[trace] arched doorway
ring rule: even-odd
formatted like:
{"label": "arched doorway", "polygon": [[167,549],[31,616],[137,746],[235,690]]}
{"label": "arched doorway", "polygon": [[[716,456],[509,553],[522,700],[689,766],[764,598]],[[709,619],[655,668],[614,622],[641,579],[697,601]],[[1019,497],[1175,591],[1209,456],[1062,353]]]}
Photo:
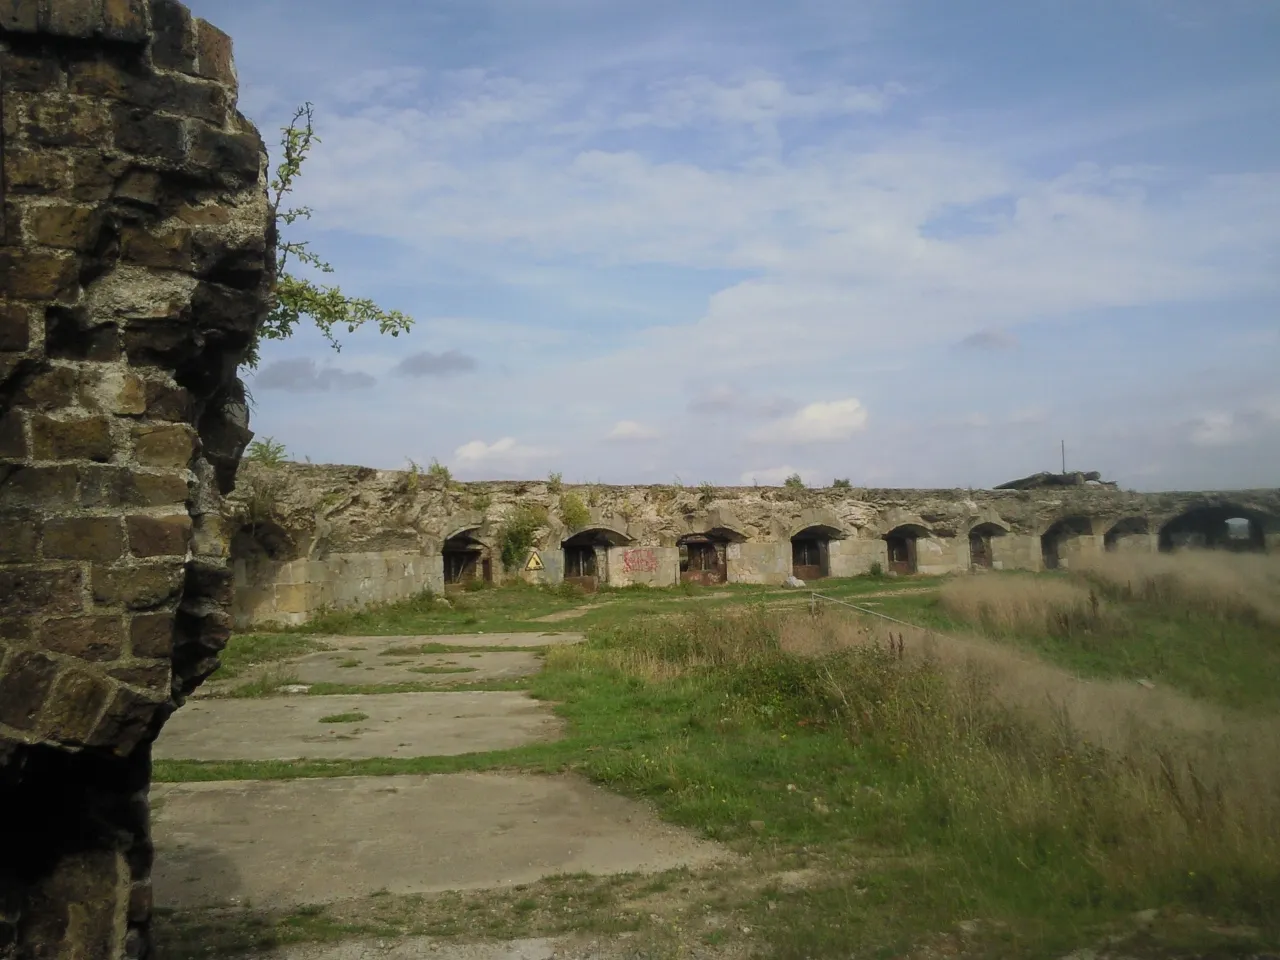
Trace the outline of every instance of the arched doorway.
{"label": "arched doorway", "polygon": [[1138,517],[1124,518],[1111,526],[1104,535],[1104,548],[1106,552],[1113,552],[1134,547],[1148,547],[1149,525],[1146,518]]}
{"label": "arched doorway", "polygon": [[478,538],[476,529],[460,531],[446,540],[442,548],[444,571],[444,581],[446,588],[463,586],[473,581],[493,582],[492,563],[488,549]]}
{"label": "arched doorway", "polygon": [[727,583],[729,575],[729,547],[731,543],[742,542],[745,538],[733,531],[717,528],[704,533],[690,534],[680,537],[677,541],[679,558],[680,582],[713,585]]}
{"label": "arched doorway", "polygon": [[917,545],[918,538],[930,536],[928,530],[916,524],[902,524],[883,536],[886,543],[887,561],[888,572],[898,575],[910,575],[916,573],[918,568]]}
{"label": "arched doorway", "polygon": [[840,538],[840,531],[826,525],[813,525],[802,530],[791,537],[792,551],[792,575],[801,580],[807,581],[821,579],[830,575],[830,544],[832,540]]}
{"label": "arched doorway", "polygon": [[1041,551],[1044,568],[1054,570],[1065,566],[1067,544],[1075,538],[1092,535],[1092,523],[1089,518],[1080,516],[1062,518],[1050,526],[1041,536]]}
{"label": "arched doorway", "polygon": [[562,542],[564,561],[564,580],[578,585],[589,592],[594,592],[600,584],[609,582],[608,563],[608,550],[610,546],[620,546],[631,542],[630,538],[612,530],[601,528],[594,528],[581,531]]}
{"label": "arched doorway", "polygon": [[1164,551],[1192,548],[1221,549],[1242,552],[1266,552],[1266,530],[1276,522],[1260,512],[1228,504],[1219,506],[1193,508],[1174,518],[1161,527],[1159,533],[1159,550]]}
{"label": "arched doorway", "polygon": [[970,564],[973,569],[993,569],[995,563],[993,542],[996,538],[1004,536],[1007,531],[998,524],[988,522],[976,525],[969,532]]}

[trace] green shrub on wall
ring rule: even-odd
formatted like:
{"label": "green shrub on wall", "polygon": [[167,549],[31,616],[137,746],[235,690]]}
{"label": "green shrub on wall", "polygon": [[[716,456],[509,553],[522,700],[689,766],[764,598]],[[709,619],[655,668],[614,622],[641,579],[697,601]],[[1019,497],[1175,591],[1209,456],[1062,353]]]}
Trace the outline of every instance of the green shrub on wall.
{"label": "green shrub on wall", "polygon": [[501,559],[505,570],[509,572],[519,569],[523,565],[529,550],[534,546],[537,530],[546,523],[547,515],[545,508],[526,505],[522,505],[515,508],[504,521],[500,529],[499,536]]}
{"label": "green shrub on wall", "polygon": [[570,492],[562,495],[559,502],[561,519],[568,530],[572,531],[587,526],[590,521],[590,512],[580,497],[575,493]]}

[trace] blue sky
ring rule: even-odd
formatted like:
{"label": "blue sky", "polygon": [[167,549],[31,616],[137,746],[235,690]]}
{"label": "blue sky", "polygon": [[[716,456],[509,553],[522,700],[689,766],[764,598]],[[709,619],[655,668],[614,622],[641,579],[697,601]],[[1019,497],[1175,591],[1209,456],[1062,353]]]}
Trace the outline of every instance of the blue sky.
{"label": "blue sky", "polygon": [[191,0],[193,10],[233,35],[243,108],[273,149],[295,106],[313,101],[319,138],[293,198],[315,214],[291,231],[333,264],[344,291],[411,314],[416,329],[398,340],[357,332],[336,355],[313,330],[267,347],[254,377],[254,430],[284,442],[294,458],[392,468],[438,458],[463,479],[564,475],[567,481],[772,483],[795,471],[815,485],[848,476],[856,485],[980,487],[1056,466],[1065,439],[1069,469],[1096,470],[1136,490],[1280,485],[1280,57],[1280,5],[1268,0],[813,0],[714,2],[703,0]]}

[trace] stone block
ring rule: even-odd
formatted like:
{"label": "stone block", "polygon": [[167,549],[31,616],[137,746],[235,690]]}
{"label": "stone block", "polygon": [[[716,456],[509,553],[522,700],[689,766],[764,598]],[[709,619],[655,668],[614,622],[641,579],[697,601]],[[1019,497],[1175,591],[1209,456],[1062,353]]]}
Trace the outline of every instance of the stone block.
{"label": "stone block", "polygon": [[97,101],[73,99],[57,94],[30,95],[22,131],[30,143],[49,147],[99,147],[104,143],[111,128],[111,122],[102,106]]}
{"label": "stone block", "polygon": [[70,167],[66,157],[54,150],[35,150],[16,147],[7,147],[3,158],[7,192],[13,195],[31,194],[53,194],[65,188],[70,179]]}
{"label": "stone block", "polygon": [[53,619],[45,621],[40,628],[40,645],[46,650],[93,662],[116,660],[120,657],[124,646],[124,622],[119,616],[88,616],[84,617]]}
{"label": "stone block", "polygon": [[30,311],[24,304],[0,303],[0,351],[26,351],[30,344]]}
{"label": "stone block", "polygon": [[21,617],[2,617],[0,621],[0,662],[5,656],[4,643],[20,643],[24,644],[32,642],[34,637],[34,623],[32,619]]}
{"label": "stone block", "polygon": [[134,457],[141,466],[171,469],[186,469],[190,463],[194,450],[194,431],[185,424],[140,425],[133,429]]}
{"label": "stone block", "polygon": [[133,617],[129,628],[131,656],[141,658],[166,658],[171,656],[174,643],[175,619],[173,614],[161,613],[159,614],[140,614]]}
{"label": "stone block", "polygon": [[148,507],[169,506],[185,503],[189,494],[187,481],[183,477],[172,474],[156,474],[134,471],[124,467],[85,465],[79,468],[81,477],[79,505],[90,509],[116,506],[135,507]]}
{"label": "stone block", "polygon": [[5,597],[5,614],[19,616],[37,614],[55,615],[79,613],[83,607],[83,577],[79,568],[68,566],[53,567],[19,566],[0,568],[0,597]]}
{"label": "stone block", "polygon": [[192,413],[191,394],[181,387],[150,379],[146,384],[146,414],[149,419],[176,422],[187,422],[190,418]]}
{"label": "stone block", "polygon": [[0,563],[30,563],[36,561],[40,520],[38,516],[18,514],[7,514],[0,517]]}
{"label": "stone block", "polygon": [[76,154],[71,161],[69,174],[71,199],[83,202],[97,202],[110,198],[118,181],[128,169],[127,163],[121,160],[111,158],[100,151],[85,151]]}
{"label": "stone block", "polygon": [[123,687],[119,687],[111,703],[107,708],[89,741],[90,745],[108,747],[116,756],[127,756],[132,753],[144,735],[161,705],[151,698]]}
{"label": "stone block", "polygon": [[190,270],[192,262],[192,248],[190,231],[184,230],[172,230],[157,234],[140,227],[126,227],[121,234],[121,257],[126,262],[159,269],[178,270]]}
{"label": "stone block", "polygon": [[151,45],[152,62],[158,67],[189,73],[194,72],[196,65],[195,29],[193,19],[185,6],[175,0],[150,0],[151,23],[154,36]]}
{"label": "stone block", "polygon": [[105,679],[80,670],[67,670],[58,678],[48,698],[41,719],[42,732],[46,738],[65,743],[82,744],[88,740],[113,692],[113,685]]}
{"label": "stone block", "polygon": [[28,452],[22,415],[17,411],[13,411],[0,418],[0,459],[26,459]]}
{"label": "stone block", "polygon": [[100,849],[87,852],[67,852],[49,863],[50,870],[42,871],[40,880],[30,888],[23,917],[24,939],[27,943],[61,947],[74,942],[75,950],[23,951],[27,956],[56,958],[63,960],[88,960],[92,958],[116,958],[118,954],[114,947],[120,878],[124,873],[119,854],[113,851]]}
{"label": "stone block", "polygon": [[182,119],[157,115],[147,109],[123,104],[112,108],[111,120],[115,146],[120,150],[139,156],[158,159],[170,164],[182,163],[186,154],[186,138]]}
{"label": "stone block", "polygon": [[101,32],[102,18],[102,0],[55,0],[41,7],[42,17],[42,31],[58,36],[80,39],[87,39]]}
{"label": "stone block", "polygon": [[12,652],[0,665],[0,723],[22,731],[30,731],[35,728],[41,709],[58,673],[58,664],[44,653],[20,650]]}
{"label": "stone block", "polygon": [[232,183],[243,185],[254,182],[258,179],[263,143],[255,133],[227,133],[200,122],[193,122],[189,159],[193,166],[217,175],[222,180],[230,179]]}
{"label": "stone block", "polygon": [[172,663],[167,659],[145,663],[138,663],[110,668],[107,672],[113,679],[131,686],[149,690],[159,696],[168,696],[172,677]]}
{"label": "stone block", "polygon": [[237,84],[233,60],[233,46],[231,38],[226,33],[204,20],[198,18],[195,22],[196,28],[196,38],[197,60],[196,73],[200,76],[233,87]]}
{"label": "stone block", "polygon": [[192,533],[192,522],[190,517],[184,514],[179,516],[155,517],[142,515],[128,517],[126,521],[130,550],[135,557],[144,558],[164,556],[186,556]]}
{"label": "stone block", "polygon": [[103,463],[108,462],[114,453],[109,417],[91,417],[73,420],[55,420],[46,416],[37,416],[32,418],[30,425],[34,458],[38,460],[74,460],[83,459]]}
{"label": "stone block", "polygon": [[25,506],[56,508],[71,506],[76,503],[78,473],[73,465],[35,467],[25,466],[18,467],[8,474],[2,488],[6,507],[13,508]]}
{"label": "stone block", "polygon": [[53,410],[74,405],[80,385],[78,372],[73,367],[57,366],[45,370],[30,379],[19,393],[18,402],[20,406],[37,410]]}
{"label": "stone block", "polygon": [[178,599],[183,583],[183,565],[180,561],[162,565],[136,566],[94,566],[92,572],[92,593],[96,603],[112,606],[120,605],[130,610],[152,610],[174,602]]}
{"label": "stone block", "polygon": [[148,26],[146,0],[103,0],[103,13],[102,30],[104,38],[131,43],[144,43],[148,38]]}
{"label": "stone block", "polygon": [[133,169],[128,172],[116,184],[113,191],[113,197],[118,200],[127,200],[137,205],[152,209],[157,208],[162,198],[161,179],[157,172],[140,169]]}
{"label": "stone block", "polygon": [[77,288],[78,275],[75,259],[67,254],[9,248],[1,248],[0,253],[0,275],[6,278],[6,295],[17,299],[38,300],[50,300],[66,298]]}
{"label": "stone block", "polygon": [[37,243],[52,247],[84,251],[92,247],[101,228],[103,216],[96,207],[62,204],[37,207],[29,212],[27,218],[27,236]]}
{"label": "stone block", "polygon": [[41,56],[25,55],[12,50],[0,50],[0,90],[9,93],[41,93],[56,89],[62,85],[64,78],[61,65],[57,60]]}
{"label": "stone block", "polygon": [[125,542],[120,519],[116,517],[75,517],[71,518],[51,518],[45,522],[43,541],[44,557],[51,560],[80,560],[100,562],[108,562],[118,559],[124,552]]}
{"label": "stone block", "polygon": [[30,0],[0,0],[0,30],[5,30],[17,33],[35,33],[39,29],[38,12],[38,5]]}
{"label": "stone block", "polygon": [[193,602],[208,601],[223,607],[229,607],[232,601],[234,592],[234,573],[227,565],[196,561],[187,567],[184,589],[185,599]]}

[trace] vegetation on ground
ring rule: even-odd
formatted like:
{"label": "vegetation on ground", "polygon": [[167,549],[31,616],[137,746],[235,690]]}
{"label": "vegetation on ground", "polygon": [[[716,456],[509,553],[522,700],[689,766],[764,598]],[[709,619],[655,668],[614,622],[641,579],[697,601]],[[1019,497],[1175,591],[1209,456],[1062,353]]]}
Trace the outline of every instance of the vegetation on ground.
{"label": "vegetation on ground", "polygon": [[[527,684],[569,721],[565,740],[464,757],[243,764],[157,764],[157,779],[329,776],[482,769],[573,770],[626,794],[650,799],[665,818],[727,844],[757,865],[789,858],[813,871],[799,888],[728,893],[713,912],[747,928],[781,959],[939,953],[1007,957],[1054,956],[1116,936],[1125,955],[1163,956],[1176,947],[1224,957],[1280,946],[1280,669],[1269,605],[1277,599],[1270,558],[1226,558],[1237,576],[1217,589],[1176,556],[1156,567],[1078,569],[1069,574],[989,574],[938,580],[824,582],[822,592],[863,609],[824,603],[811,615],[807,594],[762,588],[717,588],[690,604],[675,590],[612,591],[574,602],[597,605],[572,626],[587,630],[587,644],[546,650],[547,669]],[[506,587],[482,593],[468,616],[515,618],[573,605],[547,589]],[[367,613],[363,628],[409,626],[418,634],[426,613],[402,607]],[[493,907],[494,929],[555,929],[518,924],[540,892]],[[394,903],[415,918],[386,928],[448,935],[445,919],[424,919],[422,899]],[[353,914],[322,908],[330,929],[353,921]],[[716,932],[690,923],[686,930],[711,945]],[[873,611],[922,626],[892,624],[862,611]],[[680,902],[702,910],[697,893]]]}

